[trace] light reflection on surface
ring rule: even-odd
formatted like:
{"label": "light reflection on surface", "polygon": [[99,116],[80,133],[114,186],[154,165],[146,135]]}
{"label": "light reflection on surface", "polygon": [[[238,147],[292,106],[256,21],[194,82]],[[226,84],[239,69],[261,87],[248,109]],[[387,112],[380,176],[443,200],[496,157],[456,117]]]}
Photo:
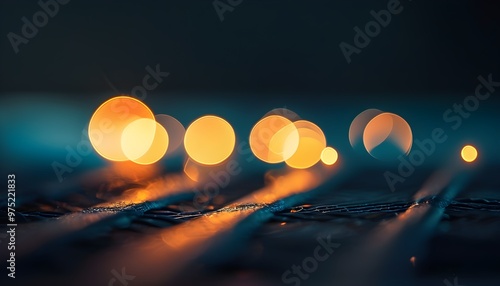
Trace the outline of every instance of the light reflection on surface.
{"label": "light reflection on surface", "polygon": [[54,221],[49,221],[30,223],[24,225],[23,235],[18,237],[18,244],[23,246],[18,248],[18,255],[22,256],[31,253],[36,249],[52,240],[65,234],[77,231],[97,222],[116,214],[114,211],[104,211],[100,212],[83,214],[81,213],[72,213],[61,217]]}
{"label": "light reflection on surface", "polygon": [[138,165],[132,162],[128,161],[122,162],[113,162],[107,167],[96,172],[99,174],[95,174],[90,175],[93,177],[95,176],[100,177],[109,182],[112,182],[117,179],[120,179],[130,183],[136,182],[135,183],[153,178],[160,175],[162,168],[156,165]]}
{"label": "light reflection on surface", "polygon": [[176,174],[168,174],[162,177],[146,182],[142,182],[141,185],[134,188],[130,188],[126,190],[119,196],[97,206],[100,207],[110,207],[119,206],[142,203],[142,202],[159,200],[165,197],[187,191],[191,190],[196,186],[196,182],[194,182],[183,173]]}
{"label": "light reflection on surface", "polygon": [[271,171],[267,173],[266,177],[271,183],[267,186],[237,201],[237,203],[249,204],[250,203],[266,203],[268,204],[292,195],[298,194],[316,187],[320,185],[325,179],[325,175],[317,169],[313,170],[290,169],[284,174],[278,171]]}
{"label": "light reflection on surface", "polygon": [[[425,243],[434,230],[443,215],[447,200],[438,204],[418,203],[418,200],[425,198],[434,198],[438,196],[442,198],[452,198],[457,194],[457,190],[450,191],[448,187],[458,177],[456,172],[443,171],[435,173],[424,183],[419,191],[414,195],[415,203],[403,213],[394,218],[376,227],[370,234],[346,251],[344,256],[338,258],[339,263],[333,273],[325,272],[319,275],[318,279],[329,277],[332,284],[345,285],[378,285],[382,281],[387,281],[401,277],[407,277],[413,273],[414,269],[407,262],[409,257],[420,254]],[[326,285],[322,281],[321,285]]]}
{"label": "light reflection on surface", "polygon": [[[119,264],[119,267],[125,267],[141,279],[136,282],[145,284],[161,282],[173,277],[188,263],[202,254],[222,237],[226,237],[228,231],[232,230],[241,222],[257,211],[267,207],[267,205],[287,197],[306,192],[320,185],[332,172],[325,169],[319,171],[290,169],[286,171],[275,171],[268,174],[269,185],[258,190],[222,209],[178,225],[170,227],[139,241],[135,244],[124,246],[128,251],[124,251],[120,248],[102,259],[100,264],[112,267]],[[98,267],[97,271],[101,271],[105,277],[108,272]],[[261,216],[262,221],[267,220],[266,216]],[[92,268],[96,268],[95,264],[91,266]]]}
{"label": "light reflection on surface", "polygon": [[[133,213],[146,211],[152,207],[162,207],[162,200],[172,198],[177,195],[185,195],[184,200],[189,198],[196,184],[183,173],[175,173],[159,176],[160,169],[153,165],[139,165],[129,161],[124,162],[115,162],[110,166],[97,171],[93,171],[84,175],[79,179],[91,190],[100,189],[95,193],[95,197],[107,201],[87,208],[77,206],[72,209],[73,213],[59,217],[56,221],[26,224],[25,234],[19,241],[23,246],[19,253],[23,255],[29,253],[48,242],[71,232],[77,232],[100,222],[105,219],[117,219],[121,217],[127,220],[133,219]],[[120,194],[114,194],[115,190],[120,190]],[[153,202],[148,205],[142,205],[146,202]],[[126,217],[121,216],[127,211]],[[37,239],[32,239],[36,235]]]}

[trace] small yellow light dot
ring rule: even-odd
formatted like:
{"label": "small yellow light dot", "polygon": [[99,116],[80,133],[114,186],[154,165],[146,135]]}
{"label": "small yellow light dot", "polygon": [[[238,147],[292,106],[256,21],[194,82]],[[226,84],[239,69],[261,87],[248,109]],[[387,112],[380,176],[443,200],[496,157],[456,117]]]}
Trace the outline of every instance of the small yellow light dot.
{"label": "small yellow light dot", "polygon": [[465,145],[467,146],[464,146],[461,152],[461,155],[464,161],[469,163],[475,161],[478,155],[476,148],[470,145]]}
{"label": "small yellow light dot", "polygon": [[325,147],[327,148],[324,148],[321,154],[321,159],[323,163],[327,165],[331,165],[335,164],[338,159],[338,153],[334,148],[330,147]]}

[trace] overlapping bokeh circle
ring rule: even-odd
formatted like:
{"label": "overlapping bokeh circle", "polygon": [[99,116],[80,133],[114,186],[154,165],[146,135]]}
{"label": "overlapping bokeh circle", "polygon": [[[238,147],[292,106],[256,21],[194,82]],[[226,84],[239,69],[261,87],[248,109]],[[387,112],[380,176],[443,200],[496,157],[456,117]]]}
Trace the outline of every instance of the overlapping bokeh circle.
{"label": "overlapping bokeh circle", "polygon": [[285,162],[290,167],[298,169],[304,169],[312,167],[321,160],[326,165],[332,165],[337,161],[338,155],[335,159],[330,149],[334,150],[331,146],[323,156],[328,159],[322,160],[322,156],[326,147],[326,138],[321,128],[312,122],[302,119],[294,112],[285,108],[278,108],[270,111],[260,120],[255,124],[250,133],[249,140],[250,146],[254,155],[262,161],[272,164]]}
{"label": "overlapping bokeh circle", "polygon": [[167,154],[173,153],[183,144],[190,159],[200,164],[207,165],[216,165],[227,159],[234,150],[235,142],[235,134],[231,125],[226,121],[218,116],[210,115],[201,117],[194,121],[187,129],[176,119],[170,115],[162,114],[154,115],[150,108],[140,101],[127,95],[120,95],[107,100],[98,107],[91,118],[88,131],[91,144],[99,155],[111,161],[130,161],[143,165],[153,164],[161,159]]}
{"label": "overlapping bokeh circle", "polygon": [[[227,160],[234,151],[236,138],[232,125],[222,118],[214,115],[206,115],[194,120],[185,130],[183,125],[170,115],[160,114],[155,116],[148,106],[133,97],[122,95],[107,100],[97,108],[91,118],[88,131],[90,140],[97,153],[111,161],[130,161],[143,165],[148,165],[160,161],[166,154],[173,153],[182,143],[191,163],[208,166],[216,166]],[[305,169],[313,166],[321,160],[326,165],[332,165],[338,160],[338,154],[335,149],[326,146],[326,138],[321,128],[312,122],[302,119],[294,112],[285,108],[278,108],[270,111],[260,120],[255,124],[250,133],[249,140],[251,151],[259,159],[269,164],[284,163],[290,167],[300,169]]]}
{"label": "overlapping bokeh circle", "polygon": [[352,122],[349,131],[349,140],[352,147],[357,151],[364,150],[373,157],[380,160],[393,160],[403,155],[407,155],[411,150],[413,139],[412,131],[410,125],[400,116],[393,113],[386,112],[376,109],[367,109],[359,114]]}

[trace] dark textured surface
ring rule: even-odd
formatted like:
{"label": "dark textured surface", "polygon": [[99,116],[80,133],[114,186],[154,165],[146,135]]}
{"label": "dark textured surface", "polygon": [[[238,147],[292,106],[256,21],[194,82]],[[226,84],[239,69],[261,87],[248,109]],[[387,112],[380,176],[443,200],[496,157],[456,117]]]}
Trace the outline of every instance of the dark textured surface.
{"label": "dark textured surface", "polygon": [[[383,190],[363,188],[350,189],[345,187],[348,183],[341,186],[321,187],[294,201],[303,201],[288,208],[286,199],[280,206],[260,203],[248,203],[209,208],[203,211],[183,211],[179,206],[189,204],[189,200],[147,202],[138,204],[83,208],[79,211],[69,211],[72,207],[60,202],[37,201],[27,205],[17,213],[19,237],[30,236],[20,240],[19,248],[27,251],[19,251],[19,281],[23,283],[50,283],[54,285],[80,285],[77,277],[87,277],[86,282],[104,286],[113,278],[111,271],[129,263],[127,273],[137,277],[128,285],[288,285],[282,281],[282,274],[295,264],[299,265],[312,254],[320,239],[329,239],[339,244],[340,248],[314,271],[301,285],[343,285],[356,285],[354,277],[350,283],[335,276],[336,271],[357,260],[369,265],[374,261],[388,261],[382,267],[393,267],[390,260],[397,261],[400,253],[415,253],[414,267],[408,255],[391,276],[370,277],[366,269],[353,267],[348,275],[367,275],[371,285],[446,285],[445,279],[453,285],[454,279],[458,279],[458,285],[496,285],[500,263],[500,203],[498,189],[477,189],[470,185],[459,195],[443,205],[435,203],[435,198],[415,200],[415,191],[405,190],[394,193]],[[165,276],[153,274],[155,280],[142,279],[150,273],[132,262],[142,259],[157,272],[175,267],[176,255],[180,262],[174,273]],[[418,213],[443,210],[433,227],[426,227],[434,221]],[[395,238],[391,245],[376,237],[380,231],[383,237]],[[175,241],[194,241],[193,247],[177,245]],[[404,231],[393,233],[391,225],[402,225]],[[370,251],[379,247],[386,249],[382,255]],[[411,234],[415,230],[420,234],[428,232],[425,239]],[[230,188],[224,191],[234,192],[239,188]],[[408,267],[412,270],[407,273],[401,270]],[[416,220],[406,218],[416,214]],[[172,241],[165,241],[165,237],[173,237]],[[164,264],[157,265],[162,259],[166,259]]]}

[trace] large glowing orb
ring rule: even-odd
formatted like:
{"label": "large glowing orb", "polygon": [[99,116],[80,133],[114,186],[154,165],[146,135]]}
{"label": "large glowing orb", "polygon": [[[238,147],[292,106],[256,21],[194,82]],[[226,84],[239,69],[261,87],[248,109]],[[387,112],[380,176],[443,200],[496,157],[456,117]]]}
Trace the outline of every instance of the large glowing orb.
{"label": "large glowing orb", "polygon": [[[91,118],[88,130],[89,138],[92,145],[98,154],[107,159],[114,161],[125,161],[129,160],[120,147],[121,146],[122,134],[125,128],[131,123],[138,119],[145,119],[154,120],[154,115],[148,107],[140,101],[134,98],[127,96],[118,96],[108,100],[99,106]],[[155,125],[150,125],[149,130],[144,130],[145,133],[154,134]]]}
{"label": "large glowing orb", "polygon": [[191,159],[201,164],[210,165],[219,164],[228,158],[234,150],[235,142],[235,134],[231,125],[223,119],[219,117],[211,115],[207,115],[199,118],[192,123],[187,129],[185,134],[184,141],[185,150]]}

